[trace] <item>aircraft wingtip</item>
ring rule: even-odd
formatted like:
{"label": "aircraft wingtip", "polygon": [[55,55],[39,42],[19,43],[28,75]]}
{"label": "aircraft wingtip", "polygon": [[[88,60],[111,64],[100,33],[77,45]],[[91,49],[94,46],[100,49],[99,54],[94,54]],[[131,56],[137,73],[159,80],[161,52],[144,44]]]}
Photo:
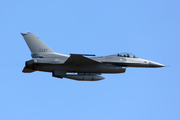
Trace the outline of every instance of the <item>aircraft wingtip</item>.
{"label": "aircraft wingtip", "polygon": [[29,32],[23,33],[22,31],[21,35],[25,35],[29,33],[31,32]]}

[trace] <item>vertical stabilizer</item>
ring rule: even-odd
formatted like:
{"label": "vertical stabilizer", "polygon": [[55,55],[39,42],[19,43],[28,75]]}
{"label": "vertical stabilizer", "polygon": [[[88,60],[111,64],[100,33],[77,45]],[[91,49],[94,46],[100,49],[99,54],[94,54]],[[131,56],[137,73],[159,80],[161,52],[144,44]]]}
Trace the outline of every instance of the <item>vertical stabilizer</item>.
{"label": "vertical stabilizer", "polygon": [[38,58],[53,57],[68,57],[65,55],[56,53],[42,41],[34,34],[29,32],[25,33],[21,33],[25,40],[31,52],[32,58]]}
{"label": "vertical stabilizer", "polygon": [[46,52],[50,53],[48,52],[54,53],[54,51],[50,48],[42,41],[34,34],[32,33],[21,33],[25,40],[28,46],[32,53],[37,53]]}

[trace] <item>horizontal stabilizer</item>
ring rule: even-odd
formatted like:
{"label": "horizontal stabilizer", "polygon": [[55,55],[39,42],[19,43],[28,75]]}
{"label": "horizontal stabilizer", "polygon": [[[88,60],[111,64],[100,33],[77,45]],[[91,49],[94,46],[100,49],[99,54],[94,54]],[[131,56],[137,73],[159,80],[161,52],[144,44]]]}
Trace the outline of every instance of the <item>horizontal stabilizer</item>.
{"label": "horizontal stabilizer", "polygon": [[30,73],[34,72],[34,70],[24,67],[23,71],[21,72],[26,73]]}
{"label": "horizontal stabilizer", "polygon": [[101,62],[96,61],[89,58],[85,57],[81,55],[74,54],[70,54],[72,55],[65,61],[65,64],[81,65],[86,65],[97,64],[101,64]]}

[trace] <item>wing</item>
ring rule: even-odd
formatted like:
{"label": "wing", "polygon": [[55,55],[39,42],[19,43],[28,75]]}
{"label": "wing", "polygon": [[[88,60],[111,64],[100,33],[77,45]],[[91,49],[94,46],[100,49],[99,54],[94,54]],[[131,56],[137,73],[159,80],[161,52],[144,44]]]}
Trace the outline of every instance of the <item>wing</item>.
{"label": "wing", "polygon": [[71,55],[65,62],[65,64],[82,65],[89,65],[96,64],[100,64],[102,63],[91,59],[87,57],[82,56],[84,55],[78,54],[71,54]]}

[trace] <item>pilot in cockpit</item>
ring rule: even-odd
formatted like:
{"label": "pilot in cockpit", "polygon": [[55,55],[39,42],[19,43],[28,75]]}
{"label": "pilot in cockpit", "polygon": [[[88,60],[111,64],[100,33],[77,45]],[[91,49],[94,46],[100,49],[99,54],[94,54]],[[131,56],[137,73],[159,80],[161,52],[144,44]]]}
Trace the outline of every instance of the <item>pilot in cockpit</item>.
{"label": "pilot in cockpit", "polygon": [[121,57],[122,56],[119,52],[118,55],[119,56]]}
{"label": "pilot in cockpit", "polygon": [[134,58],[138,58],[138,57],[130,53],[120,53],[116,54],[117,56],[122,57]]}

